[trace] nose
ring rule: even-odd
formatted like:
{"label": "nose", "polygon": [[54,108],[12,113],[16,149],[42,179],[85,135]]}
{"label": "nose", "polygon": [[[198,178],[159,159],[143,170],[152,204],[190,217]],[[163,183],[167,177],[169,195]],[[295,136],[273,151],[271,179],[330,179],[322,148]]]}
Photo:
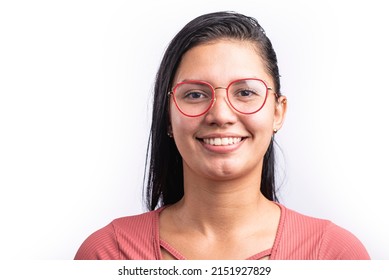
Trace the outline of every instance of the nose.
{"label": "nose", "polygon": [[234,109],[230,105],[228,101],[227,96],[226,88],[218,87],[213,90],[215,90],[215,100],[213,105],[207,113],[205,117],[205,121],[211,125],[216,125],[222,127],[226,125],[235,123],[237,120],[237,115]]}

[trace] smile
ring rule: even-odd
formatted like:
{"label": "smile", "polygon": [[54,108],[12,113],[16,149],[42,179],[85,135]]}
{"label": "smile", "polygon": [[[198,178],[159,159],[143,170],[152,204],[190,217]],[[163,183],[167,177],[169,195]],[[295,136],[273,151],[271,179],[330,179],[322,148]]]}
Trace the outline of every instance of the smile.
{"label": "smile", "polygon": [[241,137],[227,137],[223,138],[205,138],[201,140],[206,144],[214,146],[224,146],[233,145],[238,143],[242,141],[243,138]]}

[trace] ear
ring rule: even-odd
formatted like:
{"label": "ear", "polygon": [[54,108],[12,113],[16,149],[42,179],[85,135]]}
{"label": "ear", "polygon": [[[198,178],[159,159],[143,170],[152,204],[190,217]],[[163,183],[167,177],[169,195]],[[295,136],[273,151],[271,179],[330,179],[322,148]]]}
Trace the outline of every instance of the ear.
{"label": "ear", "polygon": [[173,133],[171,124],[169,122],[167,134],[170,138],[173,138]]}
{"label": "ear", "polygon": [[167,108],[168,108],[167,112],[168,116],[167,131],[167,135],[171,138],[173,137],[173,131],[171,123],[171,107],[170,109],[171,103],[171,96],[169,93],[168,98],[168,103]]}
{"label": "ear", "polygon": [[284,122],[287,109],[287,98],[284,96],[282,95],[277,98],[274,114],[273,129],[274,133],[281,129]]}

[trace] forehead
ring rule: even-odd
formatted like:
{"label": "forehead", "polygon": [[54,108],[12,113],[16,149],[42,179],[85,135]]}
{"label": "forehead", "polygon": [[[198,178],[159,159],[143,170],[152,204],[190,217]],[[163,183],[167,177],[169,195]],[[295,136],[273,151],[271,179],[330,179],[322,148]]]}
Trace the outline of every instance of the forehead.
{"label": "forehead", "polygon": [[257,48],[254,43],[247,41],[225,39],[199,45],[194,47],[186,52],[183,56],[174,79],[175,83],[189,79],[202,80],[222,85],[227,83],[232,80],[243,78],[259,78],[270,81],[270,76],[267,74],[265,64]]}

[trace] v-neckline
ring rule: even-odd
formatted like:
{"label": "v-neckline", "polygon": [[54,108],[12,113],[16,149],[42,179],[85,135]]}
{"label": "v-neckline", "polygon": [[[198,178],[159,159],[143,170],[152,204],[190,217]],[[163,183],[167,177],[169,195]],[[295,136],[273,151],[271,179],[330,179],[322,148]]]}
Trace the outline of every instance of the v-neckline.
{"label": "v-neckline", "polygon": [[[154,222],[155,236],[154,236],[156,255],[159,260],[162,260],[162,248],[165,250],[173,257],[177,260],[187,260],[184,255],[183,255],[177,250],[167,242],[160,238],[160,228],[159,224],[161,212],[168,206],[163,206],[156,211]],[[279,243],[283,227],[284,222],[285,210],[283,206],[276,202],[272,202],[280,208],[280,217],[273,245],[271,248],[262,251],[251,256],[244,260],[259,260],[268,256],[270,260],[274,259],[274,255]]]}

